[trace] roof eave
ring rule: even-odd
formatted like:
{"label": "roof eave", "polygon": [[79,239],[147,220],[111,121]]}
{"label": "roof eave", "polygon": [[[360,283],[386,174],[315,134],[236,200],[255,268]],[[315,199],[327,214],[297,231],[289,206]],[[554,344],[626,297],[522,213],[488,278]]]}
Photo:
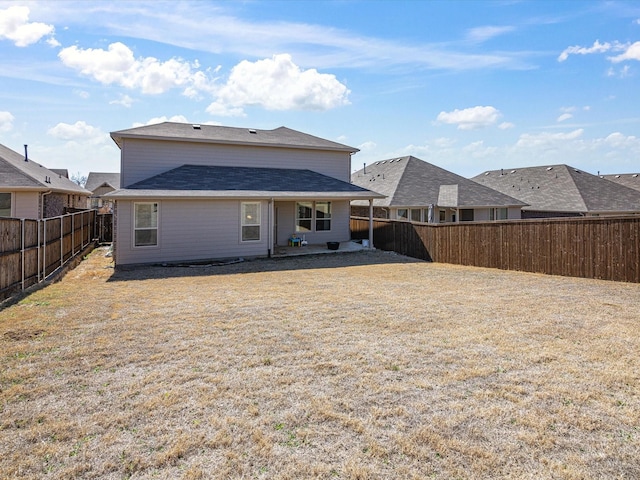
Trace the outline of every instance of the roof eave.
{"label": "roof eave", "polygon": [[200,139],[177,136],[173,137],[157,135],[123,134],[118,134],[118,132],[112,132],[110,135],[119,148],[122,149],[121,139],[136,139],[147,140],[172,141],[190,143],[201,143],[223,145],[229,145],[255,147],[263,147],[296,149],[330,151],[354,153],[361,151],[354,147],[339,147],[323,146],[325,147],[307,145],[274,143],[250,142],[227,140],[208,139],[204,138]]}

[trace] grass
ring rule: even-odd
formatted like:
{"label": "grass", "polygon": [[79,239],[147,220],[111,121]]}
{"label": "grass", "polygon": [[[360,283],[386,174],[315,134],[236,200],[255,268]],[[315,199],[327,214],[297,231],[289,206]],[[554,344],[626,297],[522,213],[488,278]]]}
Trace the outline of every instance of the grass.
{"label": "grass", "polygon": [[61,281],[36,292],[0,312],[0,478],[204,479],[208,478],[447,479],[529,478],[533,479],[640,478],[640,285],[425,263],[382,251],[254,261],[217,267],[152,267],[114,272],[103,251],[96,251]]}

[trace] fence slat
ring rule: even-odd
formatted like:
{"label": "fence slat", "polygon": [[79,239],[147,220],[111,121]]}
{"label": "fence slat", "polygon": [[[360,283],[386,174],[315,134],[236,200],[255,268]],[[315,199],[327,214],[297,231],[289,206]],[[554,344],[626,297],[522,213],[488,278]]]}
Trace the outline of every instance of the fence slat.
{"label": "fence slat", "polygon": [[[441,224],[426,224],[384,219],[373,219],[374,233],[373,246],[429,261],[558,275],[640,283],[640,216],[596,217],[541,219],[515,221],[489,222],[472,222]],[[369,218],[351,217],[352,239],[368,238]]]}
{"label": "fence slat", "polygon": [[[16,292],[27,288],[42,281],[61,268],[92,242],[90,231],[95,231],[96,211],[83,211],[41,220],[0,218],[0,300],[4,300]],[[79,238],[79,243],[76,242],[78,223],[82,238],[86,231],[85,239]]]}

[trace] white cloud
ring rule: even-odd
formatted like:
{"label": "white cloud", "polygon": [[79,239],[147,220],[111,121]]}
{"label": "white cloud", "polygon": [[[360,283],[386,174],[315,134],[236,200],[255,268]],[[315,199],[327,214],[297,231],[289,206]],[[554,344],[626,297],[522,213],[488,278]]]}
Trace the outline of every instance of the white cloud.
{"label": "white cloud", "polygon": [[59,123],[54,127],[50,128],[46,133],[57,139],[61,140],[92,144],[105,143],[109,138],[109,136],[96,127],[90,125],[83,121],[77,121],[75,124]]}
{"label": "white cloud", "polygon": [[359,150],[363,152],[375,150],[377,148],[377,144],[372,141],[368,141],[361,144],[357,147]]}
{"label": "white cloud", "polygon": [[602,140],[602,144],[603,143],[612,148],[619,149],[634,149],[640,152],[640,138],[633,136],[626,136],[619,132],[614,132]]}
{"label": "white cloud", "polygon": [[268,59],[259,60],[255,62],[243,61],[234,67],[225,85],[216,92],[217,100],[207,108],[207,112],[216,115],[242,115],[244,106],[260,106],[268,110],[327,110],[349,104],[348,97],[350,91],[331,74],[323,74],[314,69],[303,70],[294,63],[289,54],[280,54]]}
{"label": "white cloud", "polygon": [[15,118],[10,112],[6,111],[0,111],[0,132],[10,132],[13,128],[13,122]]}
{"label": "white cloud", "polygon": [[498,147],[488,147],[484,145],[484,141],[478,141],[470,144],[462,148],[463,153],[471,155],[474,158],[484,158],[495,155],[498,150]]}
{"label": "white cloud", "polygon": [[516,27],[508,26],[485,26],[471,29],[467,35],[468,39],[477,42],[483,42],[492,38],[514,31]]}
{"label": "white cloud", "polygon": [[90,96],[89,92],[82,90],[74,90],[74,94],[75,94],[81,98],[86,100],[86,99],[90,98]]}
{"label": "white cloud", "polygon": [[125,94],[126,95],[121,95],[119,99],[110,101],[109,104],[121,105],[127,108],[130,108],[134,102],[132,98]]}
{"label": "white cloud", "polygon": [[193,69],[200,67],[197,62],[192,64],[179,59],[173,58],[163,62],[153,57],[149,57],[136,59],[131,49],[119,41],[109,45],[108,50],[98,49],[82,49],[75,46],[65,48],[60,51],[59,56],[65,66],[72,68],[106,85],[115,84],[130,89],[137,89],[146,94],[160,94],[176,87],[183,87],[189,95],[193,95],[195,90],[212,89],[211,82],[203,72]]}
{"label": "white cloud", "polygon": [[498,128],[502,130],[505,130],[514,128],[515,126],[513,123],[509,122],[502,122],[502,123],[498,125]]}
{"label": "white cloud", "polygon": [[562,62],[566,60],[570,54],[578,54],[583,55],[597,53],[603,53],[608,51],[612,49],[612,44],[607,42],[601,43],[597,39],[591,47],[572,46],[567,48],[562,52],[558,58],[558,62]]}
{"label": "white cloud", "polygon": [[[157,124],[166,122],[187,123],[196,123],[188,120],[185,116],[181,115],[174,115],[170,117],[164,116],[156,117],[149,119],[146,123],[136,122],[133,123],[132,127],[138,127]],[[206,121],[204,122],[197,122],[198,124],[209,125],[220,125],[220,122],[210,121]]]}
{"label": "white cloud", "polygon": [[459,130],[468,130],[487,127],[496,123],[501,114],[497,109],[491,106],[478,106],[461,110],[457,109],[451,112],[440,112],[437,118],[437,122],[449,124],[457,124]]}
{"label": "white cloud", "polygon": [[625,47],[625,51],[621,54],[614,57],[609,57],[609,60],[613,62],[613,63],[617,63],[628,60],[635,60],[640,61],[640,41],[639,41]]}
{"label": "white cloud", "polygon": [[36,22],[29,22],[30,9],[25,6],[12,6],[5,10],[0,10],[0,39],[5,38],[13,41],[16,46],[23,47],[36,43],[44,37],[50,36],[48,43],[53,46],[59,46],[58,42],[52,37],[54,33],[54,26]]}
{"label": "white cloud", "polygon": [[516,147],[535,148],[543,148],[552,147],[580,138],[585,130],[581,129],[578,129],[571,132],[565,133],[553,133],[545,132],[538,134],[525,134],[521,135],[516,144]]}
{"label": "white cloud", "polygon": [[562,122],[569,119],[573,118],[573,115],[569,113],[564,113],[557,118],[557,122]]}
{"label": "white cloud", "polygon": [[145,123],[135,122],[133,125],[134,128],[148,125],[152,125],[166,122],[187,123],[193,123],[188,121],[186,117],[182,115],[173,115],[175,116],[168,117],[164,116],[152,118]]}

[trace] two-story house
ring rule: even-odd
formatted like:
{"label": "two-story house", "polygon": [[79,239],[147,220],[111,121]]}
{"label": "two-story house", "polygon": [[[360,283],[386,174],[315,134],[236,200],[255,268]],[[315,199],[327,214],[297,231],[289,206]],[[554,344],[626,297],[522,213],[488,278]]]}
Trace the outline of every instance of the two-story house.
{"label": "two-story house", "polygon": [[114,256],[116,265],[202,260],[224,258],[270,256],[276,246],[286,246],[292,235],[304,238],[309,245],[350,240],[350,201],[356,199],[372,201],[382,195],[350,183],[351,157],[358,149],[283,127],[265,130],[166,122],[159,124],[112,132],[111,136],[121,151],[120,189],[104,196],[115,200]]}

